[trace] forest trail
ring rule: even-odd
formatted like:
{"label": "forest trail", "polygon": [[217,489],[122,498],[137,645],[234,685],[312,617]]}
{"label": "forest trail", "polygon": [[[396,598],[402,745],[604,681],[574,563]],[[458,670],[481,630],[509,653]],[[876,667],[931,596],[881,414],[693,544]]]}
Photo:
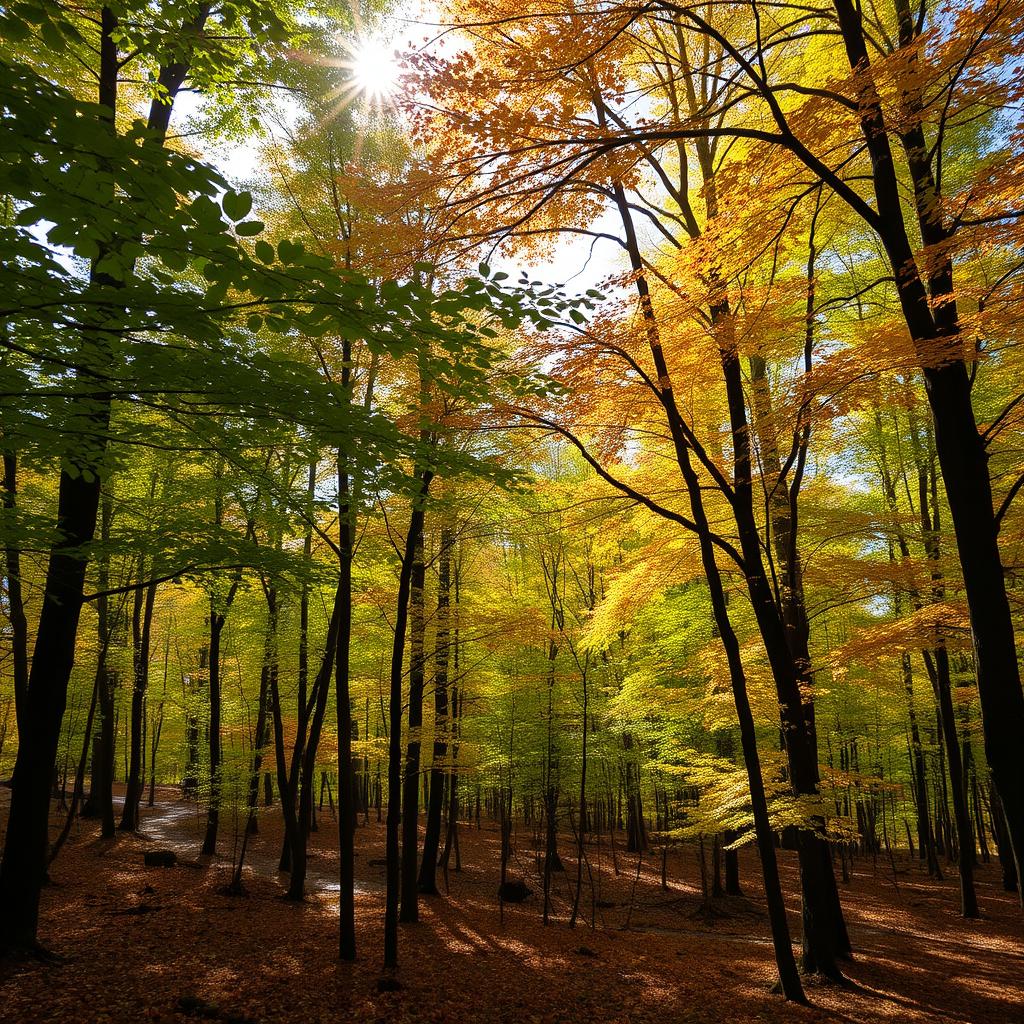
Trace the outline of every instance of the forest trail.
{"label": "forest trail", "polygon": [[[174,787],[162,787],[153,805],[141,807],[141,826],[139,837],[154,849],[163,848],[173,850],[180,860],[208,866],[219,871],[232,869],[241,846],[241,826],[229,817],[226,823],[220,853],[212,858],[201,858],[198,853],[202,840],[202,831],[205,826],[205,810],[198,802],[179,796]],[[243,884],[256,876],[287,885],[287,873],[279,871],[280,849],[275,853],[271,845],[253,841],[251,836],[244,855]],[[336,907],[339,884],[336,868],[332,872],[323,864],[318,850],[310,848],[305,885],[308,894],[330,898]],[[354,889],[358,893],[382,888],[378,885],[357,881]],[[336,821],[328,814],[322,824],[324,828],[336,828]],[[115,807],[119,816],[123,801],[123,794],[115,797]]]}

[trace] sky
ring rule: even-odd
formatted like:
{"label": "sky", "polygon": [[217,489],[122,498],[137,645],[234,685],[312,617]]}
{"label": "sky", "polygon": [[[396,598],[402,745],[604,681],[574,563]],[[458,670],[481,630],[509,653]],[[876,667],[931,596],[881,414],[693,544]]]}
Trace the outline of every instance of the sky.
{"label": "sky", "polygon": [[[521,252],[510,259],[500,252],[486,257],[493,270],[506,272],[512,280],[517,280],[524,271],[531,280],[566,286],[570,292],[582,292],[600,286],[611,275],[624,269],[622,251],[612,243],[603,239],[593,240],[579,235],[564,235],[551,246],[548,253],[527,260]],[[389,23],[401,25],[399,32],[390,40],[366,31],[351,48],[351,59],[344,62],[365,95],[378,100],[394,88],[401,88],[399,67],[392,55],[397,47],[410,44],[402,40],[421,39],[436,32],[437,14],[419,2],[405,19],[392,18]],[[269,176],[261,155],[267,139],[254,135],[242,141],[233,141],[208,150],[205,156],[234,187],[243,188]],[[181,127],[199,113],[203,100],[195,94],[183,91],[176,100],[175,121]],[[609,211],[606,224],[597,221],[596,229],[617,233],[618,223],[613,213]],[[276,107],[287,115],[287,103],[279,100]],[[452,41],[448,38],[446,50],[452,52]],[[300,115],[297,104],[294,116]]]}

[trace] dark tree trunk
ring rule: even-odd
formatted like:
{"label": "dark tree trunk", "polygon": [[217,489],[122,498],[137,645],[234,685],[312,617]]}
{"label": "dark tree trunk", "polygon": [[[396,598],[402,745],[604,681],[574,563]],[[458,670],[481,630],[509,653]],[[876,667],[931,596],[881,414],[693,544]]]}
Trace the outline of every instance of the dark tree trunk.
{"label": "dark tree trunk", "polygon": [[686,475],[695,519],[701,531],[699,535],[703,563],[708,581],[714,616],[727,657],[740,730],[741,747],[749,784],[757,845],[760,856],[771,930],[781,990],[788,1000],[806,1002],[793,954],[778,870],[774,838],[769,817],[756,738],[756,729],[752,714],[738,640],[731,624],[696,475],[692,471]]}
{"label": "dark tree trunk", "polygon": [[[299,629],[297,663],[297,724],[293,754],[290,764],[287,787],[280,790],[282,802],[290,801],[288,808],[282,807],[283,815],[296,815],[301,759],[311,712],[308,693],[309,658],[308,652],[309,602],[309,583],[304,580],[301,587],[299,606]],[[304,533],[303,560],[308,569],[312,563],[312,548],[314,501],[318,460],[314,457],[310,464],[307,480],[306,501],[307,521]],[[286,829],[279,861],[279,872],[290,872],[292,868],[292,848],[305,832],[288,833]],[[286,757],[281,750],[280,759]],[[302,828],[309,826],[307,821]]]}
{"label": "dark tree trunk", "polygon": [[399,921],[414,922],[418,920],[417,875],[418,824],[422,711],[425,676],[425,634],[424,594],[425,576],[422,528],[414,543],[414,552],[410,580],[410,670],[408,728],[402,802],[401,903]]}
{"label": "dark tree trunk", "polygon": [[434,666],[434,731],[429,798],[422,860],[418,882],[420,893],[437,894],[436,875],[445,789],[445,763],[448,752],[449,713],[448,698],[448,673],[450,637],[449,618],[451,578],[451,553],[454,536],[450,527],[444,525],[441,530],[439,554]]}
{"label": "dark tree trunk", "polygon": [[151,731],[151,748],[148,805],[153,808],[155,802],[155,795],[157,756],[164,720],[169,657],[170,639],[169,633],[165,640],[163,675],[163,687],[161,697]]}
{"label": "dark tree trunk", "polygon": [[296,844],[292,848],[290,885],[287,894],[289,899],[300,900],[304,898],[304,885],[308,861],[307,855],[308,837],[315,824],[314,813],[314,802],[316,758],[328,701],[331,675],[336,655],[343,607],[346,603],[344,590],[339,580],[332,617],[334,625],[333,634],[329,637],[322,664],[315,681],[314,706],[309,728],[309,734],[302,750],[299,798],[297,814]]}
{"label": "dark tree trunk", "polygon": [[912,776],[914,781],[914,798],[918,837],[922,858],[926,860],[928,874],[941,879],[942,875],[937,856],[929,811],[926,768],[924,754],[916,712],[914,705],[912,664],[909,653],[902,655],[901,661],[907,699],[910,730]]}
{"label": "dark tree trunk", "polygon": [[[219,826],[223,779],[222,774],[221,715],[222,709],[221,672],[221,644],[226,621],[241,582],[242,570],[236,569],[226,594],[221,601],[213,591],[209,598],[209,655],[208,678],[209,716],[208,750],[209,754],[209,798],[206,828],[201,853],[210,856],[215,855]],[[215,472],[214,525],[218,530],[222,527],[224,515],[223,495],[221,489],[221,476],[224,468],[222,463]],[[252,534],[253,523],[251,519],[246,525],[246,538]]]}
{"label": "dark tree trunk", "polygon": [[130,759],[124,804],[120,826],[122,831],[137,831],[139,824],[139,805],[143,791],[142,772],[145,752],[143,732],[144,718],[144,703],[148,686],[152,620],[157,584],[153,583],[143,586],[141,579],[134,600],[132,627],[133,639],[133,685],[130,727]]}
{"label": "dark tree trunk", "polygon": [[[26,704],[29,678],[28,651],[28,627],[24,607],[20,557],[21,551],[8,539],[4,549],[8,612],[11,634],[11,646],[16,720],[19,724],[19,735],[21,735],[21,717]],[[3,455],[4,475],[2,489],[3,493],[2,506],[9,517],[16,514],[18,489],[17,476],[17,454],[5,448]]]}
{"label": "dark tree trunk", "polygon": [[459,747],[459,736],[461,712],[460,661],[459,621],[460,583],[460,561],[455,560],[453,577],[455,607],[453,637],[453,657],[454,681],[451,689],[450,712],[450,720],[452,724],[451,743],[451,761],[448,774],[448,805],[446,817],[446,835],[444,848],[441,858],[447,888],[448,866],[452,850],[456,852],[456,871],[462,870],[458,847],[458,817],[459,803],[457,766]]}
{"label": "dark tree trunk", "polygon": [[[583,874],[585,855],[585,833],[587,821],[586,791],[587,781],[589,696],[587,681],[587,667],[588,661],[581,668],[582,698],[581,721],[582,732],[581,743],[581,766],[578,804],[577,845],[577,866],[575,890],[569,925],[575,927],[578,914],[583,882]],[[593,600],[588,606],[593,610]]]}
{"label": "dark tree trunk", "polygon": [[[94,537],[101,486],[101,463],[108,435],[111,407],[111,394],[92,390],[79,378],[66,422],[75,424],[59,478],[56,523],[58,539],[51,547],[33,658],[24,705],[24,721],[12,783],[12,794],[0,876],[0,948],[34,947],[37,935],[39,897],[45,874],[51,776],[56,757],[81,608],[89,546]],[[98,127],[115,132],[119,63],[115,40],[118,19],[106,6],[100,12],[99,103],[106,110]],[[150,105],[148,145],[163,145],[173,104],[189,65],[179,63],[161,68],[158,78],[166,92]],[[83,332],[83,345],[103,352],[117,337],[105,335],[107,324]],[[98,269],[103,254],[92,263],[91,278],[100,285],[117,286]],[[191,20],[200,29],[208,14],[209,7],[204,7]]]}
{"label": "dark tree trunk", "polygon": [[926,663],[936,696],[938,717],[945,751],[957,838],[962,917],[975,919],[979,914],[973,878],[975,855],[972,829],[964,784],[963,766],[952,701],[948,653],[943,645],[930,652],[925,652]]}
{"label": "dark tree trunk", "polygon": [[[739,557],[778,695],[791,784],[796,795],[816,795],[818,787],[818,766],[809,730],[814,725],[805,708],[800,689],[800,677],[781,615],[765,573],[760,536],[754,514],[750,438],[743,384],[727,299],[720,295],[714,300],[710,315],[717,339],[728,404],[734,452],[731,484],[716,470],[716,482],[729,497],[741,543]],[[815,820],[801,832],[800,856],[804,917],[804,968],[841,978],[834,956],[849,945],[823,835],[823,822]],[[625,233],[625,244],[634,274],[655,370],[650,382],[665,413],[680,472],[686,481],[692,508],[701,493],[690,459],[690,452],[703,453],[677,406],[668,367],[658,334],[657,322],[630,208],[622,184],[614,183],[613,195]],[[705,172],[705,190],[711,186],[714,164],[698,149]],[[715,196],[706,195],[709,217],[715,214]],[[598,121],[604,124],[604,108],[598,101]],[[696,490],[690,485],[689,476],[694,477]]]}
{"label": "dark tree trunk", "polygon": [[102,681],[98,673],[94,684],[85,726],[83,743],[76,774],[71,801],[63,827],[49,854],[48,865],[53,863],[70,834],[84,790],[85,773],[95,712],[98,701],[98,692]]}
{"label": "dark tree trunk", "polygon": [[[348,453],[339,448],[337,463],[339,502],[339,583],[340,599],[338,645],[336,655],[336,704],[338,747],[337,757],[338,777],[339,879],[339,958],[344,961],[353,961],[356,956],[354,889],[354,839],[356,823],[355,782],[352,755],[352,713],[350,689],[350,654],[352,630],[352,576],[354,511],[349,500],[350,482]],[[348,387],[350,354],[345,355],[342,384]]]}
{"label": "dark tree trunk", "polygon": [[[62,471],[59,485],[57,522],[60,539],[51,550],[21,728],[0,877],[0,946],[7,948],[32,948],[37,940],[39,898],[46,870],[51,785],[74,654],[86,569],[86,549],[93,538],[99,503],[100,478],[87,463],[87,474]],[[109,401],[98,408],[86,402],[91,427],[99,433],[105,432],[109,411]]]}
{"label": "dark tree trunk", "polygon": [[101,834],[103,838],[113,838],[116,828],[113,795],[115,753],[115,696],[118,678],[116,670],[109,667],[107,661],[111,636],[116,622],[111,621],[109,597],[103,592],[109,589],[109,545],[113,508],[112,497],[105,491],[101,498],[100,523],[101,546],[97,564],[97,588],[101,596],[97,598],[97,638],[99,646],[97,661],[98,703],[100,723],[98,732],[94,740],[92,756],[92,774],[90,794],[82,815],[101,817]]}
{"label": "dark tree trunk", "polygon": [[[733,505],[749,596],[776,686],[791,785],[797,796],[817,796],[819,777],[813,719],[805,703],[800,683],[806,678],[806,666],[801,667],[795,658],[783,618],[775,601],[762,558],[760,537],[754,514],[749,437],[743,386],[730,312],[724,301],[711,313],[716,329],[726,389],[734,449]],[[824,820],[816,817],[798,832],[798,853],[803,901],[803,969],[808,972],[820,972],[836,979],[842,977],[834,958],[849,951],[849,942],[836,891],[834,876],[824,834]]]}
{"label": "dark tree trunk", "polygon": [[[283,721],[277,672],[270,672],[270,691],[278,786],[280,793],[285,835],[285,846],[290,855],[291,875],[286,895],[288,899],[301,900],[304,896],[304,886],[306,871],[306,845],[308,834],[309,806],[312,802],[313,776],[319,735],[326,709],[330,678],[337,650],[342,603],[342,590],[340,581],[335,593],[322,662],[314,682],[310,697],[314,706],[301,709],[289,767],[285,755]],[[305,735],[307,725],[311,731],[307,742]],[[309,713],[314,716],[310,726]]]}
{"label": "dark tree trunk", "polygon": [[209,701],[210,707],[208,748],[210,789],[206,828],[201,851],[202,855],[212,855],[216,852],[221,796],[221,691],[220,680],[221,658],[221,637],[227,616],[217,612],[215,602],[211,597],[210,604],[209,648]]}
{"label": "dark tree trunk", "polygon": [[386,823],[386,889],[384,943],[384,968],[392,969],[398,966],[398,927],[400,872],[399,826],[401,817],[402,785],[402,757],[401,742],[402,720],[402,686],[405,640],[411,579],[417,538],[422,534],[425,505],[433,472],[425,469],[417,478],[418,488],[413,498],[409,528],[404,547],[396,600],[395,631],[390,672],[389,717],[388,800]]}
{"label": "dark tree trunk", "polygon": [[1016,870],[1016,863],[1008,839],[1005,823],[1005,819],[999,798],[994,788],[990,788],[990,813],[994,838],[1000,863],[1003,890],[1012,892],[1018,889],[1019,880]]}
{"label": "dark tree trunk", "polygon": [[270,683],[271,673],[277,673],[277,596],[275,587],[269,586],[265,594],[268,605],[268,615],[264,645],[264,652],[260,675],[259,704],[253,744],[253,759],[248,794],[247,833],[254,834],[258,833],[258,816],[259,786],[265,752],[272,738],[270,703]]}

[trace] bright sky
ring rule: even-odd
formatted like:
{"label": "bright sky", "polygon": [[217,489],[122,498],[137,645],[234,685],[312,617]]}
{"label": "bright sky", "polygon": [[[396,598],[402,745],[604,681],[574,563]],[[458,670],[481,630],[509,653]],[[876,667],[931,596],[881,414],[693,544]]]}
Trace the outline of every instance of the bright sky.
{"label": "bright sky", "polygon": [[[510,260],[497,253],[487,260],[494,268],[506,272],[515,281],[524,270],[531,279],[566,285],[570,291],[581,291],[599,286],[608,275],[622,269],[623,256],[618,247],[606,240],[567,235],[557,241],[550,254],[528,261],[519,256]],[[385,103],[394,90],[401,87],[399,67],[394,55],[401,42],[370,35],[358,36],[340,65],[350,71],[361,100],[370,104]],[[220,146],[207,152],[206,156],[232,184],[241,187],[254,183],[267,174],[260,153],[265,140],[252,136],[244,141]],[[180,126],[199,110],[202,100],[192,93],[182,93],[176,102],[175,119]],[[423,21],[407,20],[402,35],[419,39],[437,32],[433,26],[424,23],[435,19],[428,13],[418,15]],[[616,234],[617,220],[609,213],[606,228]],[[603,230],[599,220],[595,230]]]}

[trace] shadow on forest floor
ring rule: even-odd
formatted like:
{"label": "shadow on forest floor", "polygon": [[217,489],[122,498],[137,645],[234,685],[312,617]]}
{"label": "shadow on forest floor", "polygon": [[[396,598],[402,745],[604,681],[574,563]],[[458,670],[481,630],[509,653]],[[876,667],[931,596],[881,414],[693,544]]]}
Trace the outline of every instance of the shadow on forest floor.
{"label": "shadow on forest floor", "polygon": [[[230,817],[224,821],[220,857],[166,870],[142,866],[143,851],[165,846],[195,863],[205,819],[195,804],[166,787],[153,809],[143,808],[142,834],[100,841],[96,821],[81,822],[53,867],[54,884],[44,892],[40,934],[68,960],[60,967],[31,964],[7,969],[2,979],[0,1019],[15,1022],[112,1022],[209,1020],[271,1022],[359,1021],[539,1024],[587,1020],[611,1024],[817,1021],[984,1024],[1024,1022],[1023,919],[1013,897],[999,889],[993,866],[979,868],[980,922],[959,919],[955,878],[931,882],[913,864],[858,861],[841,893],[855,949],[847,987],[808,985],[811,1008],[794,1006],[769,993],[774,967],[753,851],[740,851],[744,897],[722,900],[713,916],[702,915],[699,863],[690,846],[668,854],[667,891],[661,888],[661,856],[643,858],[589,842],[579,926],[567,928],[577,867],[566,840],[552,890],[552,924],[543,926],[534,830],[518,828],[511,871],[535,891],[526,903],[499,908],[496,894],[500,843],[497,828],[460,826],[462,870],[449,872],[450,895],[420,898],[420,922],[400,929],[400,991],[378,991],[382,946],[384,830],[377,822],[359,828],[356,839],[358,963],[337,961],[337,825],[326,812],[311,839],[309,898],[301,905],[285,902],[277,866],[282,831],[275,809],[265,810],[247,853],[246,899],[223,895],[238,834]],[[784,851],[780,861],[794,938],[799,926],[795,865]],[[6,794],[0,797],[0,820],[6,815]]]}

